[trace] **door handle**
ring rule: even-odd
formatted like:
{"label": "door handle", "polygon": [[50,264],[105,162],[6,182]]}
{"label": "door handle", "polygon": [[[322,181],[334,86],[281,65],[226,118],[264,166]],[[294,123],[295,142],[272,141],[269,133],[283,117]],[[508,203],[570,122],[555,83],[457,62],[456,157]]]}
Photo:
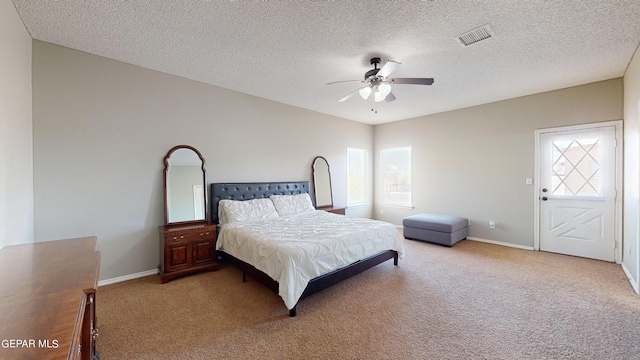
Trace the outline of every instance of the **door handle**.
{"label": "door handle", "polygon": [[[543,201],[547,201],[548,199],[548,197],[544,196],[543,195],[540,199]],[[547,188],[543,188],[540,190],[544,193],[547,193],[548,191],[548,189]]]}

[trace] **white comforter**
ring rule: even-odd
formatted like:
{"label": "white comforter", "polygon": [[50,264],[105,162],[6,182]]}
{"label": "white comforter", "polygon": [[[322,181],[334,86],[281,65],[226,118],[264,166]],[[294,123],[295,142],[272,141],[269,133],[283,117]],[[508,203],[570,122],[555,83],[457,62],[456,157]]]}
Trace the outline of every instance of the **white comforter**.
{"label": "white comforter", "polygon": [[268,275],[279,283],[279,293],[288,309],[293,309],[311,279],[385,250],[396,250],[402,259],[404,251],[403,239],[394,225],[385,222],[362,218],[355,218],[329,213],[325,211],[313,211],[300,214],[279,217],[271,219],[242,221],[229,223],[221,227],[217,243],[217,248],[255,267]]}

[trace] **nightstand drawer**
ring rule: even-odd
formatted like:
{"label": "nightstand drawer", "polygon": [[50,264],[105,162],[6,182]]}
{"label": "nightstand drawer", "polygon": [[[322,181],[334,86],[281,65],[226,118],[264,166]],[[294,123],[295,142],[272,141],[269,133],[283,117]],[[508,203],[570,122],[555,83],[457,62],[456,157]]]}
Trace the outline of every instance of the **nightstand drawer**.
{"label": "nightstand drawer", "polygon": [[341,215],[345,215],[345,208],[343,207],[339,207],[328,206],[324,207],[320,207],[316,209],[321,210],[328,212]]}
{"label": "nightstand drawer", "polygon": [[181,244],[187,244],[191,241],[188,237],[182,236],[168,236],[166,237],[165,238],[165,246],[175,246]]}
{"label": "nightstand drawer", "polygon": [[183,241],[194,241],[206,239],[215,239],[215,231],[201,231],[197,232],[179,234],[170,233],[166,235],[166,240],[168,244],[171,244]]}

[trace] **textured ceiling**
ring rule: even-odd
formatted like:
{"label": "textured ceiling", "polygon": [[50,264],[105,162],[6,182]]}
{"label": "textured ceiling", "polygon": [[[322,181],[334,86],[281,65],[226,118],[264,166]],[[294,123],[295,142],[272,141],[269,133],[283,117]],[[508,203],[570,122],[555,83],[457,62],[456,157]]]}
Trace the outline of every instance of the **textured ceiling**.
{"label": "textured ceiling", "polygon": [[[623,76],[640,39],[640,1],[599,0],[375,1],[148,1],[14,0],[17,10],[33,38],[279,102],[364,123],[376,124],[405,119]],[[433,86],[393,85],[394,103],[376,103],[355,96],[341,104],[336,101],[360,86],[357,82],[327,85],[331,81],[359,79],[371,68],[368,60],[374,55],[403,63],[390,77],[434,77]],[[493,38],[463,48],[455,39],[459,35],[489,23],[495,34]]]}

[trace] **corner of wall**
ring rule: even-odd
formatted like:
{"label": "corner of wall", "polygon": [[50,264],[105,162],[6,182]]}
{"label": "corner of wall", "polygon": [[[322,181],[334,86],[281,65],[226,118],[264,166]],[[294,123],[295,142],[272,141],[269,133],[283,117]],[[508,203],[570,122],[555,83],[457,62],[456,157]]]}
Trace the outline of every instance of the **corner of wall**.
{"label": "corner of wall", "polygon": [[624,103],[624,151],[625,155],[624,162],[625,171],[624,178],[624,202],[623,257],[622,266],[636,292],[640,294],[638,286],[640,280],[640,160],[640,48],[637,48],[625,72],[623,79]]}
{"label": "corner of wall", "polygon": [[0,234],[0,248],[10,245],[33,242],[34,238],[33,160],[32,105],[32,40],[20,17],[12,1],[1,1],[0,6],[0,31],[3,35],[0,39],[0,51],[3,57],[0,77],[4,80],[0,85],[0,97],[3,101],[0,111],[0,167],[11,177],[0,177]]}

